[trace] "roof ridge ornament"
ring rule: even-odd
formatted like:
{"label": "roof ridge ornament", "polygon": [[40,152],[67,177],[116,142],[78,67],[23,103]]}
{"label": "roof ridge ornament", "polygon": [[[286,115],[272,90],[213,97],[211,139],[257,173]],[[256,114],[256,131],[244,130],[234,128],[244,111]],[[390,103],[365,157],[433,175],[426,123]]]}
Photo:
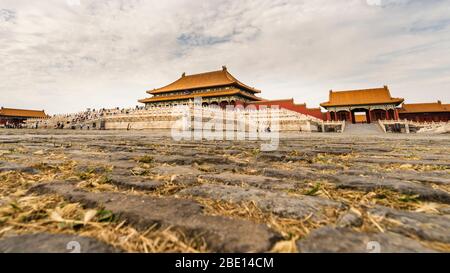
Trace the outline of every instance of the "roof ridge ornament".
{"label": "roof ridge ornament", "polygon": [[182,78],[184,78],[186,76],[186,72],[183,72],[182,74]]}
{"label": "roof ridge ornament", "polygon": [[223,67],[222,65],[222,70],[225,71],[227,71],[227,67],[224,65]]}

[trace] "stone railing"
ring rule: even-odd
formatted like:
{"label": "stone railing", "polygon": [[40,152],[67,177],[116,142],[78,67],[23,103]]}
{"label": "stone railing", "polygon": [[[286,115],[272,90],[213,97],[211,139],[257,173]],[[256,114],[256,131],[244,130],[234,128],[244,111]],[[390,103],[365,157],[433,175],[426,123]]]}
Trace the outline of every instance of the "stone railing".
{"label": "stone railing", "polygon": [[433,134],[438,133],[436,134],[446,133],[450,132],[450,122],[418,122],[407,120],[379,120],[378,122],[383,131],[387,132],[410,133],[429,133]]}
{"label": "stone railing", "polygon": [[198,105],[191,105],[189,106],[173,106],[157,108],[136,109],[109,110],[102,112],[84,112],[73,114],[55,116],[43,121],[30,120],[26,123],[28,128],[35,128],[38,121],[38,128],[56,128],[60,124],[64,124],[64,129],[134,129],[170,129],[177,120],[188,114],[192,117],[200,114],[205,122],[214,117],[221,116],[239,123],[245,120],[250,123],[255,119],[269,126],[272,121],[285,127],[279,129],[306,131],[317,131],[318,126],[322,121],[314,117],[291,111],[283,108],[245,109],[241,109],[237,108],[232,110],[212,107],[205,107]]}
{"label": "stone railing", "polygon": [[380,120],[379,119],[377,123],[378,125],[384,133],[387,133],[386,127],[384,123]]}
{"label": "stone railing", "polygon": [[324,133],[329,132],[335,132],[342,133],[345,131],[346,123],[345,121],[322,121],[321,120],[320,125],[322,129],[321,131]]}

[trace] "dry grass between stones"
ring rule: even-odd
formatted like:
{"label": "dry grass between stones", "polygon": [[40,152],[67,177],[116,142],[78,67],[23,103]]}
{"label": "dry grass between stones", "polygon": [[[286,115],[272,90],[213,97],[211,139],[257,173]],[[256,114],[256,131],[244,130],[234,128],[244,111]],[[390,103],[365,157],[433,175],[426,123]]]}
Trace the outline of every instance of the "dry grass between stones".
{"label": "dry grass between stones", "polygon": [[[386,232],[388,228],[385,222],[375,218],[365,212],[376,205],[380,205],[402,210],[422,212],[433,214],[439,214],[439,209],[449,206],[436,203],[419,201],[417,197],[404,195],[385,189],[378,189],[370,193],[353,190],[337,189],[333,184],[329,184],[325,181],[305,182],[308,187],[288,192],[292,194],[311,195],[318,196],[340,202],[355,211],[359,212],[363,222],[363,226],[354,229],[363,232]],[[347,211],[337,209],[328,211],[326,215],[330,216],[327,220],[320,222],[312,222],[309,216],[302,220],[291,219],[279,217],[270,213],[262,212],[253,202],[241,203],[237,204],[233,203],[202,198],[190,197],[204,206],[204,214],[225,216],[233,218],[249,220],[256,223],[264,224],[275,231],[282,235],[283,239],[273,247],[272,252],[297,252],[295,243],[298,239],[305,238],[312,230],[329,225],[335,225],[338,217]],[[171,196],[188,186],[170,182],[174,177],[164,176],[156,176],[151,178],[166,181],[165,185],[152,192],[146,192],[120,189],[105,182],[103,175],[92,175],[89,180],[78,183],[80,187],[90,191],[113,191],[128,194],[160,196]],[[450,250],[448,244],[429,242],[422,242],[428,246],[437,250],[446,251]],[[199,180],[198,184],[215,182]],[[206,251],[206,245],[202,245],[201,250]]]}
{"label": "dry grass between stones", "polygon": [[319,228],[332,222],[331,219],[319,223],[311,220],[311,215],[302,220],[292,219],[279,217],[275,215],[261,211],[254,202],[233,203],[202,198],[191,198],[203,205],[205,213],[211,215],[226,216],[231,218],[248,220],[255,223],[264,224],[282,236],[283,240],[277,243],[270,252],[287,253],[293,253],[298,252],[295,242],[299,239],[308,235],[311,230]]}
{"label": "dry grass between stones", "polygon": [[[171,196],[188,186],[172,183],[174,177],[162,176],[151,176],[150,178],[166,182],[165,185],[152,192],[146,192],[120,189],[109,183],[106,174],[87,173],[83,174],[74,173],[75,161],[68,161],[64,164],[53,167],[43,164],[34,166],[41,170],[38,175],[10,172],[0,174],[0,237],[16,234],[38,232],[67,233],[93,237],[129,252],[209,252],[206,243],[199,238],[187,238],[181,233],[172,229],[162,229],[150,228],[145,231],[138,231],[126,223],[113,220],[105,220],[102,209],[87,210],[77,203],[67,203],[58,195],[26,196],[27,190],[36,183],[59,180],[78,180],[77,186],[91,192],[119,192],[127,194],[162,196]],[[373,217],[366,212],[368,208],[378,205],[404,210],[438,214],[441,208],[448,208],[448,205],[419,201],[415,196],[406,196],[392,191],[380,189],[369,193],[352,190],[339,189],[325,181],[305,181],[305,187],[288,193],[318,196],[341,202],[349,209],[358,212],[363,220],[363,225],[355,230],[363,232],[386,232],[392,223]],[[272,252],[297,252],[295,241],[304,237],[313,230],[328,225],[335,225],[337,218],[348,210],[335,209],[326,213],[328,218],[321,222],[313,222],[309,216],[301,220],[283,218],[261,211],[252,201],[238,204],[201,198],[190,197],[204,206],[204,214],[217,215],[247,220],[257,223],[265,224],[284,238],[273,247]],[[354,154],[340,155],[319,154],[312,158],[312,162],[347,169],[351,167],[351,159],[359,156]],[[416,170],[422,172],[447,169],[439,166],[408,166],[396,164],[368,164],[367,170],[378,172],[394,171],[400,169]],[[303,161],[298,162],[273,162],[271,167],[281,169],[295,169],[296,165],[308,167]],[[249,158],[259,154],[258,150],[241,153],[241,157],[229,156],[234,162],[251,162]],[[436,242],[421,242],[425,245],[438,250],[450,252],[450,245]],[[5,161],[11,161],[2,156],[17,153],[26,153],[29,149],[19,147],[0,153]],[[51,153],[37,156],[65,159],[64,155]],[[445,185],[433,185],[434,188],[450,192],[450,187]],[[149,168],[152,162],[141,162],[140,167]],[[196,167],[204,171],[209,171],[207,164]],[[333,174],[336,170],[321,170],[325,174]],[[411,155],[408,159],[421,159]],[[252,175],[252,169],[247,172]],[[291,155],[297,155],[294,151]]]}
{"label": "dry grass between stones", "polygon": [[127,252],[187,252],[191,253],[207,251],[205,243],[200,240],[187,238],[181,233],[170,228],[163,229],[159,229],[152,227],[145,231],[138,231],[124,222],[118,222],[112,219],[104,221],[104,211],[98,208],[93,210],[87,210],[77,203],[67,203],[61,197],[54,195],[45,195],[43,196],[31,196],[20,198],[6,206],[0,207],[0,237],[8,235],[38,232],[61,233],[92,237],[112,245]]}
{"label": "dry grass between stones", "polygon": [[[199,238],[188,238],[182,233],[169,228],[163,229],[150,228],[145,231],[139,231],[130,226],[126,222],[104,221],[104,211],[100,208],[93,210],[87,210],[77,203],[68,203],[62,197],[55,195],[30,196],[26,194],[29,188],[37,183],[49,181],[69,176],[67,174],[50,172],[37,175],[32,175],[15,172],[8,172],[0,174],[0,197],[2,201],[0,205],[0,237],[19,234],[41,232],[74,234],[96,238],[112,245],[127,252],[207,252],[206,244]],[[94,191],[101,190],[111,186],[105,183],[96,184],[95,180],[101,180],[101,176],[91,176],[91,180],[79,182],[82,188],[89,188]],[[73,166],[62,166],[58,171],[71,170]]]}

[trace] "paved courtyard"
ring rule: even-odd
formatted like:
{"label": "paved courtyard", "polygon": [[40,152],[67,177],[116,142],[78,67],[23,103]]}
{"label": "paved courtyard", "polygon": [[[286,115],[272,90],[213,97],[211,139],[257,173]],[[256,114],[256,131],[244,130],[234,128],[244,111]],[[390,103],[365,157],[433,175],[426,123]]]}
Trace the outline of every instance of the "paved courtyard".
{"label": "paved courtyard", "polygon": [[271,152],[261,151],[260,141],[174,141],[166,131],[100,131],[0,130],[0,252],[34,251],[49,252],[362,252],[450,252],[450,136],[392,135],[356,136],[336,134],[283,134],[278,150]]}

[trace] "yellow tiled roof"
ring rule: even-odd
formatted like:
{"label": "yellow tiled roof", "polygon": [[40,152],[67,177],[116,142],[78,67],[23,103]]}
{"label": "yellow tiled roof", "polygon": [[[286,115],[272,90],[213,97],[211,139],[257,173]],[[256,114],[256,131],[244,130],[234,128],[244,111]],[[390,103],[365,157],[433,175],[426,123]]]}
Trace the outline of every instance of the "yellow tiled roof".
{"label": "yellow tiled roof", "polygon": [[27,110],[21,109],[3,108],[3,106],[0,110],[0,116],[15,117],[34,118],[46,118],[47,116],[44,111],[43,109],[42,111],[36,110]]}
{"label": "yellow tiled roof", "polygon": [[443,104],[439,101],[435,103],[427,103],[407,104],[403,104],[402,109],[400,109],[401,114],[402,113],[414,113],[435,112],[450,112],[450,104]]}
{"label": "yellow tiled roof", "polygon": [[321,104],[322,107],[345,106],[360,105],[383,104],[400,104],[405,100],[402,98],[392,98],[389,90],[387,86],[383,88],[365,89],[361,90],[339,91],[330,91],[329,101]]}
{"label": "yellow tiled roof", "polygon": [[262,100],[262,99],[256,96],[249,94],[245,93],[238,89],[229,89],[231,90],[226,90],[216,91],[197,93],[193,94],[179,95],[170,95],[158,97],[153,97],[140,100],[138,101],[142,103],[157,102],[168,101],[177,100],[192,99],[196,97],[206,97],[225,96],[240,95],[257,101]]}
{"label": "yellow tiled roof", "polygon": [[192,75],[186,75],[183,73],[182,77],[176,81],[168,85],[161,88],[147,91],[147,93],[152,94],[156,94],[177,91],[216,87],[220,86],[233,85],[238,86],[244,89],[254,93],[260,93],[261,91],[247,85],[246,85],[239,81],[227,71],[225,66],[222,70]]}

